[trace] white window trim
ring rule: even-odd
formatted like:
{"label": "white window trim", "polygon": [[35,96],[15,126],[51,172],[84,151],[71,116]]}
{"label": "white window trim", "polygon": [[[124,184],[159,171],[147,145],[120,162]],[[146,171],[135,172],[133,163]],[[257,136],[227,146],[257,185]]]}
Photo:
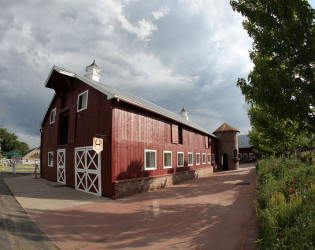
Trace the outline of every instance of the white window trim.
{"label": "white window trim", "polygon": [[[184,152],[177,152],[177,167],[184,167]],[[183,156],[183,165],[179,165],[178,158],[179,154],[182,154]]]}
{"label": "white window trim", "polygon": [[211,154],[209,152],[207,155],[208,160],[207,158],[207,163],[211,163]]}
{"label": "white window trim", "polygon": [[[163,169],[167,169],[172,168],[172,151],[163,151]],[[164,163],[165,162],[164,159],[164,154],[166,153],[170,153],[171,155],[171,166],[165,166]]]}
{"label": "white window trim", "polygon": [[[200,153],[196,153],[196,165],[200,165]],[[199,162],[197,162],[198,157],[197,157],[199,154]]]}
{"label": "white window trim", "polygon": [[[50,124],[51,124],[55,122],[56,114],[56,108],[55,108],[51,110],[50,117]],[[52,114],[54,114],[53,117],[53,122],[52,119]]]}
{"label": "white window trim", "polygon": [[[48,165],[49,167],[53,167],[54,160],[53,159],[53,151],[49,151],[48,154]],[[52,160],[51,165],[49,160],[50,159],[49,155],[51,154],[52,156]]]}
{"label": "white window trim", "polygon": [[202,164],[206,164],[206,153],[202,153]]}
{"label": "white window trim", "polygon": [[[83,111],[83,110],[87,109],[88,105],[88,90],[87,90],[83,92],[78,95],[77,102],[77,112]],[[85,92],[87,96],[86,99],[86,104],[84,108],[80,109],[79,108],[79,97],[85,94]]]}
{"label": "white window trim", "polygon": [[212,153],[211,158],[211,163],[215,163],[215,155],[216,154]]}
{"label": "white window trim", "polygon": [[[156,170],[157,168],[157,150],[144,150],[144,169],[147,170]],[[153,168],[147,168],[146,165],[146,153],[149,152],[155,152],[155,167]]]}
{"label": "white window trim", "polygon": [[[187,163],[188,161],[188,166],[193,166],[193,154],[192,152],[188,152]],[[192,162],[190,165],[189,162],[189,155],[191,155],[192,157]]]}

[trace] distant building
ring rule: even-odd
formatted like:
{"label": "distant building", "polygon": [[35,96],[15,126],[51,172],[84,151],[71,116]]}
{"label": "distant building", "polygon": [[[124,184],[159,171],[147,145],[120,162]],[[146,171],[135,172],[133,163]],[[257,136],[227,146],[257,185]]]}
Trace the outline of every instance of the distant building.
{"label": "distant building", "polygon": [[239,154],[241,162],[248,162],[257,161],[255,160],[261,158],[261,155],[253,152],[253,147],[250,143],[248,135],[239,135],[238,138],[238,142]]}
{"label": "distant building", "polygon": [[36,162],[37,163],[41,162],[40,161],[40,148],[39,146],[34,148],[33,148],[27,151],[25,155],[24,155],[22,159],[23,161],[23,163],[28,163],[32,164]]}

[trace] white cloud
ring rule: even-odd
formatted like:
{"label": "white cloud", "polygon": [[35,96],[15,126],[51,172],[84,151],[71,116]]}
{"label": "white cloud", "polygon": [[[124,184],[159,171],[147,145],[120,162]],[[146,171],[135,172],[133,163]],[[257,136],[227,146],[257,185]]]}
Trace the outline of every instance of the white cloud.
{"label": "white cloud", "polygon": [[152,14],[156,20],[157,20],[163,17],[169,13],[170,11],[171,10],[167,7],[163,7],[165,8],[162,8],[158,11],[153,11]]}

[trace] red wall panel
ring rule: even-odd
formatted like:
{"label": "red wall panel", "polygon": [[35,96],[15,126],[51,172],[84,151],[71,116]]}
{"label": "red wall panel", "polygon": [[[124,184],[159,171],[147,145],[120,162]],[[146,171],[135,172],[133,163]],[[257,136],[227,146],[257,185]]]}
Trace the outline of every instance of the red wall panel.
{"label": "red wall panel", "polygon": [[[173,122],[165,118],[156,116],[127,105],[128,104],[121,104],[113,110],[113,128],[112,151],[112,181],[126,179],[162,175],[191,169],[195,169],[210,166],[208,162],[202,165],[202,153],[211,154],[215,149],[215,141],[211,140],[209,148],[206,148],[205,141],[205,134],[183,126],[183,144],[172,144],[172,126]],[[157,150],[157,170],[144,170],[144,149],[153,150]],[[172,169],[163,169],[163,151],[172,151]],[[177,168],[177,152],[184,152],[185,167],[181,168]],[[194,162],[193,166],[188,167],[187,162],[188,156],[188,151],[194,154]],[[195,165],[196,153],[200,153],[201,159],[200,165]]]}

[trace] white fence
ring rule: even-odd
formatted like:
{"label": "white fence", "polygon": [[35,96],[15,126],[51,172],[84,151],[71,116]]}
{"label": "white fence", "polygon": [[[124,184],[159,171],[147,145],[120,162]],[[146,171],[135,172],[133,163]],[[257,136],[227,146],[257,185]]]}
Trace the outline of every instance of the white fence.
{"label": "white fence", "polygon": [[0,172],[1,170],[4,172],[10,172],[15,174],[20,173],[35,173],[35,168],[37,173],[40,173],[40,165],[36,163],[34,164],[25,164],[17,162],[13,162],[12,160],[8,159],[0,159]]}

